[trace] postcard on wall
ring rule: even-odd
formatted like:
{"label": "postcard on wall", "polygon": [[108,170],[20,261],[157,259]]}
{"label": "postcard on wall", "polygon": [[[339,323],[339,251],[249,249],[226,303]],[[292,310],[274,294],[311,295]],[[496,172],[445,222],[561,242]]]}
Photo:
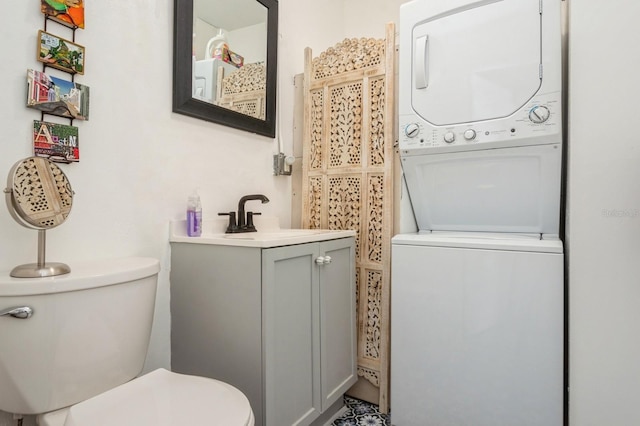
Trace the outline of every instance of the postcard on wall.
{"label": "postcard on wall", "polygon": [[85,48],[77,44],[41,30],[38,31],[38,52],[37,59],[51,67],[59,69],[63,71],[75,74],[84,74]]}
{"label": "postcard on wall", "polygon": [[46,15],[51,19],[61,24],[71,28],[80,28],[84,29],[84,0],[41,0],[41,12]]}
{"label": "postcard on wall", "polygon": [[48,114],[74,119],[85,120],[89,120],[89,104],[90,94],[89,87],[81,84],[51,76],[42,72],[29,69],[27,72],[27,84],[28,88],[27,99],[27,107],[37,109]]}
{"label": "postcard on wall", "polygon": [[34,155],[40,157],[44,157],[56,162],[79,162],[79,147],[78,128],[73,126],[66,125],[34,120],[33,125],[33,133]]}

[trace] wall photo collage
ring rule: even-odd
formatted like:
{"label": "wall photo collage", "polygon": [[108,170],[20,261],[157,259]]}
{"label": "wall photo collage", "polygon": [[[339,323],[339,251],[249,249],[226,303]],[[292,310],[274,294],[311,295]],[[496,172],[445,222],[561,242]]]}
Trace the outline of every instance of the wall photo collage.
{"label": "wall photo collage", "polygon": [[[75,75],[84,75],[86,51],[85,47],[75,42],[76,29],[85,29],[84,10],[84,0],[40,0],[40,10],[44,17],[44,29],[38,30],[36,59],[43,64],[42,71],[27,69],[27,107],[41,111],[41,120],[33,120],[32,133],[33,155],[47,158],[52,161],[67,163],[78,162],[80,158],[78,128],[72,125],[74,120],[81,120],[85,121],[89,119],[89,87],[75,82]],[[59,29],[73,32],[70,40],[47,28],[47,22],[55,22],[54,27],[67,27]],[[69,120],[69,124],[45,121],[45,114]],[[70,75],[70,78],[62,78],[53,74],[57,72],[62,72]],[[46,72],[48,67],[57,70],[50,74]]]}

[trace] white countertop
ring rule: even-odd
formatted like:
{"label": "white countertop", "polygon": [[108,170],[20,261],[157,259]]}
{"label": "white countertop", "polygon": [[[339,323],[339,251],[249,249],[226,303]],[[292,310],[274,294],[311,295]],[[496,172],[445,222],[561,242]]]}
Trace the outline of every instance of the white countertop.
{"label": "white countertop", "polygon": [[170,242],[177,243],[207,244],[218,245],[266,248],[307,243],[356,236],[355,231],[351,230],[298,229],[279,229],[277,218],[261,217],[254,217],[257,232],[238,233],[228,234],[224,232],[226,228],[228,219],[223,218],[218,220],[203,221],[203,231],[201,237],[189,237],[186,233],[186,220],[175,220],[170,222]]}

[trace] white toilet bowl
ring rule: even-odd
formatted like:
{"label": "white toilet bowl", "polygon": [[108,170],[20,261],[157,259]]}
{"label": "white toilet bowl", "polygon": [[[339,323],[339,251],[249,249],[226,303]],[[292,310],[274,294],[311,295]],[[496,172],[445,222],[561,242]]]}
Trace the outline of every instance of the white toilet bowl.
{"label": "white toilet bowl", "polygon": [[154,371],[73,406],[38,416],[37,421],[40,426],[158,426],[193,425],[248,426],[254,426],[254,417],[248,400],[244,394],[234,387],[226,383],[212,379],[175,373],[162,369],[158,369]]}
{"label": "white toilet bowl", "polygon": [[142,371],[149,343],[155,303],[159,261],[151,258],[123,258],[71,263],[71,273],[47,278],[16,278],[0,272],[0,401],[0,410],[21,415],[35,415],[39,426],[171,426],[194,425],[254,426],[254,417],[248,399],[239,389],[214,379],[178,374],[163,369],[135,378]]}

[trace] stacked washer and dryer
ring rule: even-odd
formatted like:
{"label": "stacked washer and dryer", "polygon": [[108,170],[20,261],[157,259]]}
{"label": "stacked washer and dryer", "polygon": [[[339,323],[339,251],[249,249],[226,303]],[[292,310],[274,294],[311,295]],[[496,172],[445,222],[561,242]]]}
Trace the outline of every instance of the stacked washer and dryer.
{"label": "stacked washer and dryer", "polygon": [[561,195],[562,137],[561,0],[415,0],[400,6],[399,144],[403,173],[417,232],[399,234],[392,239],[391,386],[392,423],[397,426],[555,426],[563,424],[563,360],[564,300],[563,245],[559,237]]}

